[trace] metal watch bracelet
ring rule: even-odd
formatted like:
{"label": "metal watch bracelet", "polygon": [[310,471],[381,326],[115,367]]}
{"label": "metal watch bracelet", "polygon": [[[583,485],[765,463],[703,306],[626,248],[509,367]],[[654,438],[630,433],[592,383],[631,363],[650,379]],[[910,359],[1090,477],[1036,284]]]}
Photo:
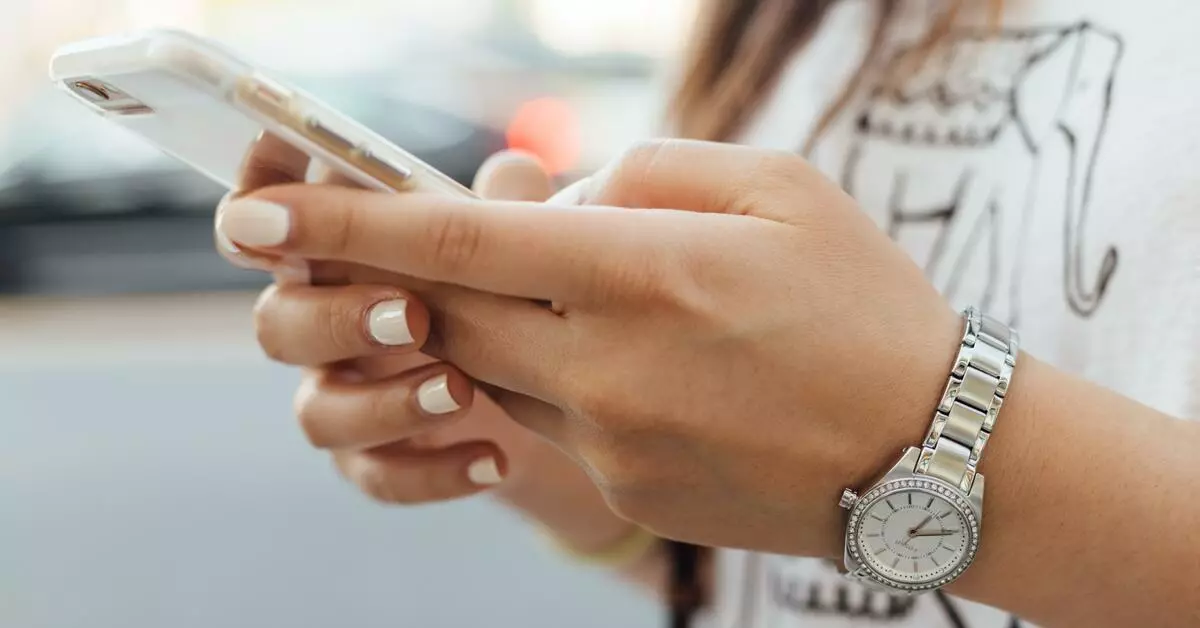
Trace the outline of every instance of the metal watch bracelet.
{"label": "metal watch bracelet", "polygon": [[994,427],[1005,398],[1019,351],[1018,334],[1006,325],[983,315],[974,307],[966,309],[963,338],[948,382],[924,442],[915,472],[935,477],[956,486],[966,493],[970,493],[978,464]]}

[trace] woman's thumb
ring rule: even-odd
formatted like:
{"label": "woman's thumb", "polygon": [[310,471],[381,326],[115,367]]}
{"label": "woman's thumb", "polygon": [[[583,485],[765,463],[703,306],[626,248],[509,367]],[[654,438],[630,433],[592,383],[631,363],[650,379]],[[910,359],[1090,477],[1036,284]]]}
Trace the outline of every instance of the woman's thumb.
{"label": "woman's thumb", "polygon": [[514,151],[501,151],[488,158],[477,172],[473,186],[474,191],[485,199],[496,200],[525,201],[541,202],[550,197],[555,191],[554,182],[536,158],[528,154]]}

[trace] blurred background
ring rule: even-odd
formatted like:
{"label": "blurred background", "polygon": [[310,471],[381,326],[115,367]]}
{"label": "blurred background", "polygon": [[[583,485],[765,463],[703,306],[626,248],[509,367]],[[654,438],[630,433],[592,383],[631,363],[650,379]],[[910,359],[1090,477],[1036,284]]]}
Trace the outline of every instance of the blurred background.
{"label": "blurred background", "polygon": [[508,146],[533,151],[565,181],[595,168],[633,140],[658,134],[668,70],[687,35],[695,0],[0,0],[0,276],[0,627],[361,626],[655,626],[660,621],[654,604],[603,576],[569,567],[512,517],[484,499],[408,511],[375,507],[338,480],[324,457],[308,449],[289,415],[296,373],[267,363],[255,350],[248,312],[265,276],[229,267],[211,248],[212,209],[223,191],[57,92],[44,77],[53,49],[72,40],[153,27],[182,27],[227,43],[244,57],[307,89],[467,185],[488,154]]}

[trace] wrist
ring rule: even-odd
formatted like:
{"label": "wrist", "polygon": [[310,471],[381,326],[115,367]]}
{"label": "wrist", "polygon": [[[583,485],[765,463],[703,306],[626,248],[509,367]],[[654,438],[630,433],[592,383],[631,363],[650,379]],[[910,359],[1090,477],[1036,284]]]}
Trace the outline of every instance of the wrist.
{"label": "wrist", "polygon": [[941,378],[943,382],[922,437],[908,441],[901,457],[878,479],[844,490],[839,505],[849,511],[845,537],[846,566],[855,578],[876,583],[888,589],[905,592],[936,589],[956,580],[973,562],[980,543],[985,493],[985,477],[977,472],[993,430],[1005,424],[1007,396],[1018,360],[1019,342],[1017,332],[973,309],[968,309],[959,325],[958,348]]}

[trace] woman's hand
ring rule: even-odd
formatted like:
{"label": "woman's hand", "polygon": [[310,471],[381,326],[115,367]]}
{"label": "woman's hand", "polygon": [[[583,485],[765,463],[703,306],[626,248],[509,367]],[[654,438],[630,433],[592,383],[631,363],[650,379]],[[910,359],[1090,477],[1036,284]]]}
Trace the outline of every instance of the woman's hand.
{"label": "woman's hand", "polygon": [[[278,362],[305,367],[303,382],[296,394],[295,407],[302,429],[313,446],[329,450],[340,472],[373,499],[391,503],[413,504],[456,498],[486,490],[550,528],[580,550],[601,548],[628,532],[629,524],[613,515],[581,469],[551,444],[513,420],[454,367],[418,352],[430,328],[428,311],[406,287],[422,285],[420,280],[375,268],[337,261],[314,261],[237,246],[216,231],[218,248],[228,260],[241,267],[275,272],[278,284],[265,290],[255,308],[256,330],[265,352]],[[552,193],[552,182],[534,159],[514,153],[500,153],[480,169],[475,188],[482,197],[541,201]],[[244,164],[238,190],[218,209],[218,222],[227,203],[265,186],[301,181],[310,170],[307,156],[268,134],[253,147]],[[559,412],[545,403],[528,403],[508,409],[526,415]],[[317,173],[318,180],[332,185],[353,186],[334,173]]]}
{"label": "woman's hand", "polygon": [[[839,189],[794,155],[703,143],[670,141],[640,146],[572,192],[583,207],[380,194],[323,186],[284,186],[265,189],[224,209],[219,229],[233,242],[276,256],[349,262],[417,278],[414,293],[431,308],[431,328],[425,351],[460,368],[472,378],[499,388],[494,398],[508,410],[542,403],[562,412],[509,412],[583,463],[617,512],[664,535],[707,544],[803,555],[838,556],[842,527],[836,501],[842,487],[861,485],[924,435],[961,335],[961,322],[914,265]],[[363,337],[370,329],[365,313],[379,297],[356,288],[324,288],[345,307],[329,319],[333,337]]]}

